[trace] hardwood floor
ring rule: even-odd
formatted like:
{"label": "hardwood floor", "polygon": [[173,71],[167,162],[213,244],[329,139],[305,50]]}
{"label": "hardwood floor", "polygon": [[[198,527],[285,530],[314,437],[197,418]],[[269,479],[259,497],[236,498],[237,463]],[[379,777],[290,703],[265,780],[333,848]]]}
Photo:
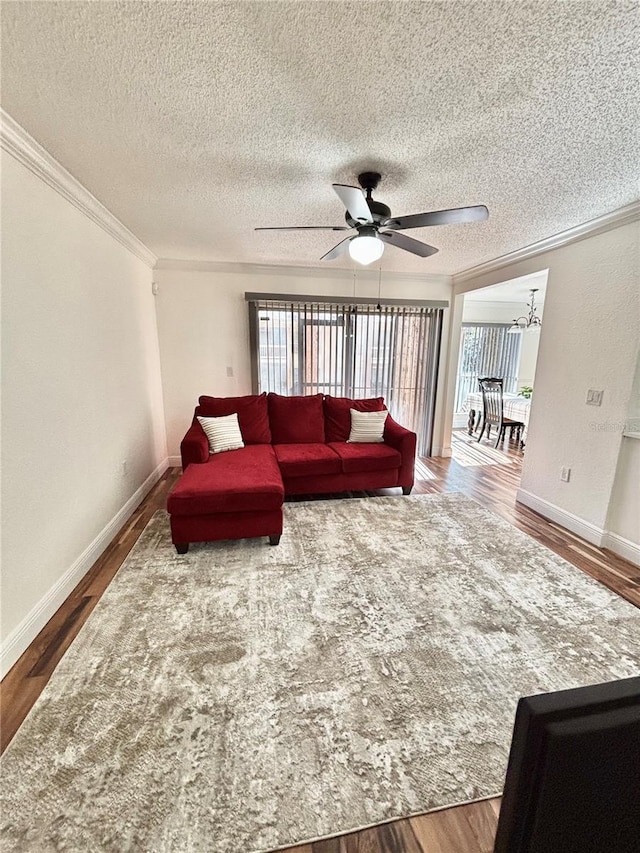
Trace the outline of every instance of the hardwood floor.
{"label": "hardwood floor", "polygon": [[285,853],[492,853],[499,810],[500,798],[494,798],[475,803],[442,810],[425,815],[399,820],[357,832],[308,844],[286,848]]}
{"label": "hardwood floor", "polygon": [[[417,460],[414,493],[424,494],[460,491],[472,497],[640,608],[640,569],[609,551],[595,547],[516,502],[515,495],[520,481],[523,453],[514,445],[504,445],[504,450],[494,450],[492,443],[478,443],[462,430],[454,432],[452,458],[434,458]],[[165,506],[167,495],[180,473],[180,469],[174,468],[166,472],[99,559],[3,680],[0,699],[0,747],[5,749],[43,689],[57,665],[156,510]],[[288,848],[288,853],[447,853],[491,853],[500,803],[497,798],[398,821],[335,838]],[[378,494],[397,494],[397,490],[386,490]]]}

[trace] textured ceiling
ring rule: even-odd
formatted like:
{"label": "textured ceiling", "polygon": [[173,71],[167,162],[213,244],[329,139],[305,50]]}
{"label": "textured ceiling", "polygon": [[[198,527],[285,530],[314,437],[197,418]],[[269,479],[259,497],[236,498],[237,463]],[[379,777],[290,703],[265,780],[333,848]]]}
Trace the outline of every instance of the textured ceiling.
{"label": "textured ceiling", "polygon": [[636,2],[545,2],[462,2],[105,2],[3,2],[2,98],[4,108],[160,257],[311,265],[338,240],[340,234],[253,233],[254,225],[342,224],[343,209],[331,189],[331,182],[355,183],[355,174],[366,167],[384,173],[377,195],[397,215],[484,202],[491,209],[489,222],[407,232],[439,247],[441,253],[424,260],[387,246],[382,268],[448,274],[530,243],[636,200],[640,148],[638,81],[639,12]]}

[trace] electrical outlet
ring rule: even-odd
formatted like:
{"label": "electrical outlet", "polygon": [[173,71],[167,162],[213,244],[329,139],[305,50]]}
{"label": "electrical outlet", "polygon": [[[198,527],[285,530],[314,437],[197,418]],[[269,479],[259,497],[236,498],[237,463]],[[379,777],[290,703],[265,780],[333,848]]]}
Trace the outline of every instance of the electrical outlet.
{"label": "electrical outlet", "polygon": [[588,405],[599,406],[601,405],[603,396],[603,390],[588,389],[586,402]]}
{"label": "electrical outlet", "polygon": [[564,467],[564,465],[561,469],[560,479],[564,482],[568,482],[570,481],[571,469],[570,467]]}
{"label": "electrical outlet", "polygon": [[154,295],[158,295],[159,290],[159,286],[157,282],[153,282],[152,285],[152,294]]}
{"label": "electrical outlet", "polygon": [[122,461],[121,466],[121,471],[123,476],[127,474],[128,472],[128,463],[126,459]]}
{"label": "electrical outlet", "polygon": [[234,374],[232,366],[227,366],[226,371],[226,373],[227,377],[232,378]]}

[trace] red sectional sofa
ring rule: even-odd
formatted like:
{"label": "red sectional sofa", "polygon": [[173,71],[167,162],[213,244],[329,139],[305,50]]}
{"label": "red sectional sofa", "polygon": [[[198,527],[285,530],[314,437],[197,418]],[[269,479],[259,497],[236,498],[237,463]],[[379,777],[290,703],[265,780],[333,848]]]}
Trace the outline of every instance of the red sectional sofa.
{"label": "red sectional sofa", "polygon": [[[266,393],[233,398],[200,397],[191,426],[181,444],[183,474],[168,498],[172,540],[179,553],[186,553],[190,542],[268,536],[271,544],[279,543],[283,522],[282,507],[285,495],[324,493],[399,487],[408,495],[413,485],[416,444],[416,435],[387,417],[384,433],[384,443],[358,444],[348,442],[351,425],[350,409],[361,411],[380,411],[385,409],[384,398],[357,400],[320,395],[288,397]],[[208,440],[196,417],[222,417],[236,412],[245,447],[210,455]]]}

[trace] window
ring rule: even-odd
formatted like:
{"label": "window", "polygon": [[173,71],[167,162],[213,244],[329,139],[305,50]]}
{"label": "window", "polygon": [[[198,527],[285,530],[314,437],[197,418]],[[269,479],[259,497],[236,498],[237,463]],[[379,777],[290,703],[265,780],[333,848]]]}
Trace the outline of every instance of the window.
{"label": "window", "polygon": [[504,392],[515,392],[517,388],[517,380],[522,335],[507,334],[511,324],[463,324],[462,329],[455,404],[455,411],[460,412],[469,393],[478,391],[478,379],[482,377],[502,378],[504,382],[503,386]]}
{"label": "window", "polygon": [[418,436],[418,455],[430,455],[442,316],[442,308],[394,305],[340,304],[309,302],[291,303],[257,300],[249,302],[254,352],[254,390],[290,395],[318,393],[356,398],[383,396],[392,416],[401,424],[415,431]]}

